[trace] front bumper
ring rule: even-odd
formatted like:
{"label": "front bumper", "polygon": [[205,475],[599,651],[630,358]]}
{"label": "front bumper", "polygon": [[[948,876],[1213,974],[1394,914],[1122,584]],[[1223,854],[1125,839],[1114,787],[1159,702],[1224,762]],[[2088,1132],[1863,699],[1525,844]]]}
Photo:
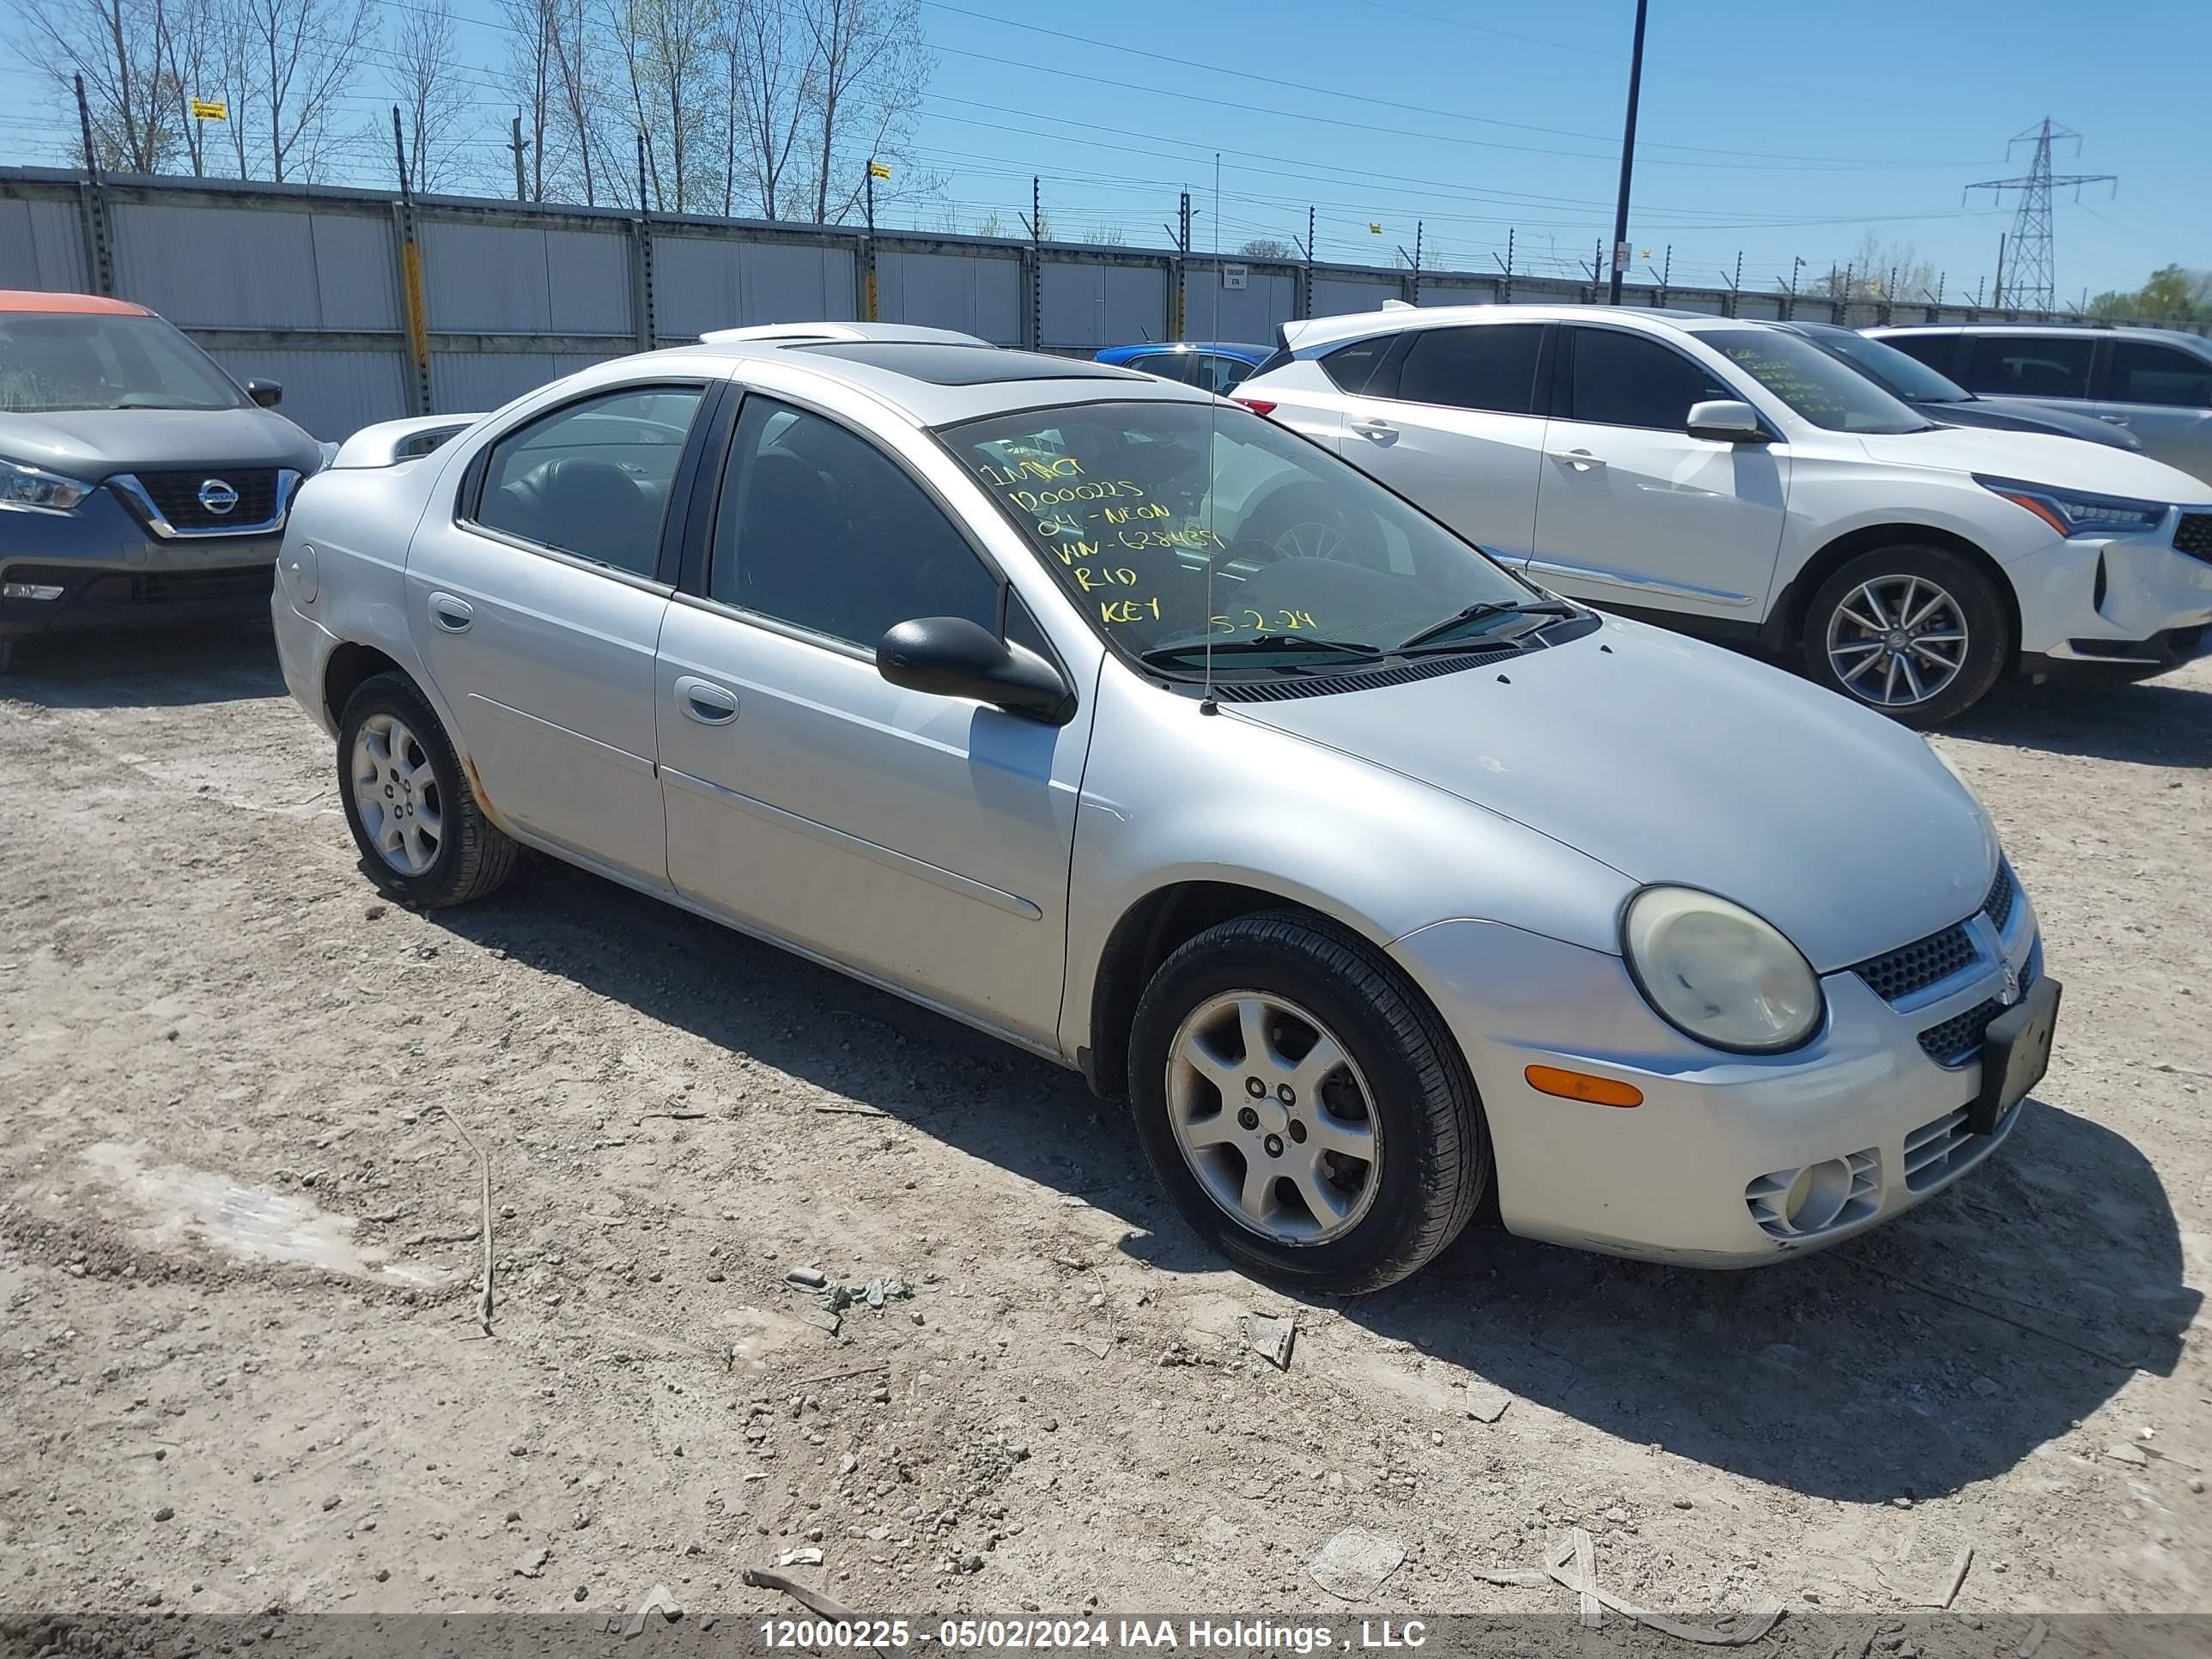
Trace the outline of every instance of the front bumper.
{"label": "front bumper", "polygon": [[2021,612],[2021,668],[2043,673],[2056,660],[2156,673],[2201,653],[2208,624],[2212,624],[2212,559],[2185,551],[2175,544],[2180,515],[2177,509],[2160,533],[2137,537],[2052,540],[2035,552],[2007,564]]}
{"label": "front bumper", "polygon": [[[1904,1212],[1983,1161],[2015,1126],[2017,1107],[1986,1137],[1966,1131],[1964,1114],[1980,1088],[1978,1047],[1948,1066],[1930,1056],[1920,1036],[1973,1016],[2001,994],[2008,967],[2018,984],[2040,971],[2033,908],[2020,891],[2002,933],[1977,917],[1974,959],[1943,981],[1891,1006],[1850,969],[1825,976],[1828,1022],[1811,1045],[1784,1056],[1729,1055],[1695,1044],[1651,1014],[1620,958],[1487,921],[1442,922],[1397,940],[1391,955],[1430,994],[1462,1044],[1488,1118],[1501,1217],[1509,1230],[1526,1237],[1613,1254],[1701,1267],[1748,1267],[1837,1243]],[[1850,1195],[1826,1224],[1799,1232],[1774,1226],[1770,1176],[1839,1161]],[[1562,1099],[1532,1089],[1523,1073],[1536,1064],[1622,1079],[1643,1091],[1642,1105],[1626,1109]]]}
{"label": "front bumper", "polygon": [[0,509],[0,640],[54,632],[165,625],[260,616],[269,605],[282,533],[166,539],[150,532],[107,489],[95,490],[74,513],[60,514]]}

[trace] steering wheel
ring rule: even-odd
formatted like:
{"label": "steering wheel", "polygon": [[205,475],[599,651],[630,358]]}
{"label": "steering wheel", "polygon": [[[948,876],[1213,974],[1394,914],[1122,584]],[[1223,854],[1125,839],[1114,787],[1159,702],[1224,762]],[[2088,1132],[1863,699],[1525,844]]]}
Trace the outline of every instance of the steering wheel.
{"label": "steering wheel", "polygon": [[1293,485],[1274,493],[1244,527],[1231,551],[1267,564],[1297,558],[1331,560],[1375,569],[1386,568],[1385,556],[1380,546],[1361,544],[1351,520],[1317,485]]}

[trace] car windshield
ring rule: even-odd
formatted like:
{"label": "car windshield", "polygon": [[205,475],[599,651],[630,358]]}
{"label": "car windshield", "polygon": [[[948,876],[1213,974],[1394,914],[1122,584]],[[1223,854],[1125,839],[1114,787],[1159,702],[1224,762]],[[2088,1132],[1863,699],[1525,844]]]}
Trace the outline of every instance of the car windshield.
{"label": "car windshield", "polygon": [[1806,420],[1826,429],[1857,433],[1893,434],[1927,430],[1932,423],[1879,385],[1801,336],[1769,329],[1725,329],[1699,331],[1698,342],[1719,352]]}
{"label": "car windshield", "polygon": [[1019,526],[1084,614],[1112,643],[1171,672],[1199,673],[1206,640],[1230,647],[1215,670],[1307,672],[1387,652],[1468,611],[1454,637],[1476,640],[1504,626],[1541,596],[1449,532],[1328,452],[1246,410],[1217,404],[1151,401],[1054,407],[963,423],[939,434]]}
{"label": "car windshield", "polygon": [[1812,337],[1816,344],[1841,359],[1900,398],[1923,404],[1948,404],[1970,400],[1972,394],[1933,368],[1894,347],[1849,330],[1824,331]]}
{"label": "car windshield", "polygon": [[107,314],[27,313],[0,314],[0,411],[27,412],[130,409],[224,410],[242,406],[242,395],[216,365],[168,323],[157,317]]}

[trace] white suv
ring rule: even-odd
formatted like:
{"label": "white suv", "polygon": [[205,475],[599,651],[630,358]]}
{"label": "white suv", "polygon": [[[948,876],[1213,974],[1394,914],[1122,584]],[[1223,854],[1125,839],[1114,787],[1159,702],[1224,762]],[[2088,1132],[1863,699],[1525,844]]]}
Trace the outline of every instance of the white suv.
{"label": "white suv", "polygon": [[[1971,706],[2008,671],[2041,675],[2063,665],[2145,678],[2212,647],[2212,486],[2148,458],[2059,436],[1940,427],[1804,339],[1777,327],[1688,313],[1627,308],[1516,306],[1394,309],[1286,324],[1279,353],[1237,390],[1236,399],[1324,444],[1542,584],[1585,601],[1802,659],[1813,678],[1916,726],[1934,725]],[[1356,558],[1336,528],[1319,519],[1284,532],[1299,552]]]}

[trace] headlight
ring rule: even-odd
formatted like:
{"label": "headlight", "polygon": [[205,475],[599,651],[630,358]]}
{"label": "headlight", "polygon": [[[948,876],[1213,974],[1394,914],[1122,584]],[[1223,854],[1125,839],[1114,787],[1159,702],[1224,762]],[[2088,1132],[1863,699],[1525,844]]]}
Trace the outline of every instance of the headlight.
{"label": "headlight", "polygon": [[1975,474],[1977,483],[2033,513],[2065,538],[2154,533],[2161,528],[2170,508],[2168,504],[2056,489],[2013,480]]}
{"label": "headlight", "polygon": [[67,513],[93,492],[95,485],[21,464],[0,460],[0,507]]}
{"label": "headlight", "polygon": [[1626,957],[1639,988],[1656,1012],[1682,1032],[1711,1047],[1736,1052],[1771,1053],[1798,1047],[1814,1036],[1822,1021],[1824,1003],[1818,980],[1802,955],[1772,926],[1736,903],[1700,890],[1679,886],[1654,886],[1636,894],[1623,914],[1622,933]]}

